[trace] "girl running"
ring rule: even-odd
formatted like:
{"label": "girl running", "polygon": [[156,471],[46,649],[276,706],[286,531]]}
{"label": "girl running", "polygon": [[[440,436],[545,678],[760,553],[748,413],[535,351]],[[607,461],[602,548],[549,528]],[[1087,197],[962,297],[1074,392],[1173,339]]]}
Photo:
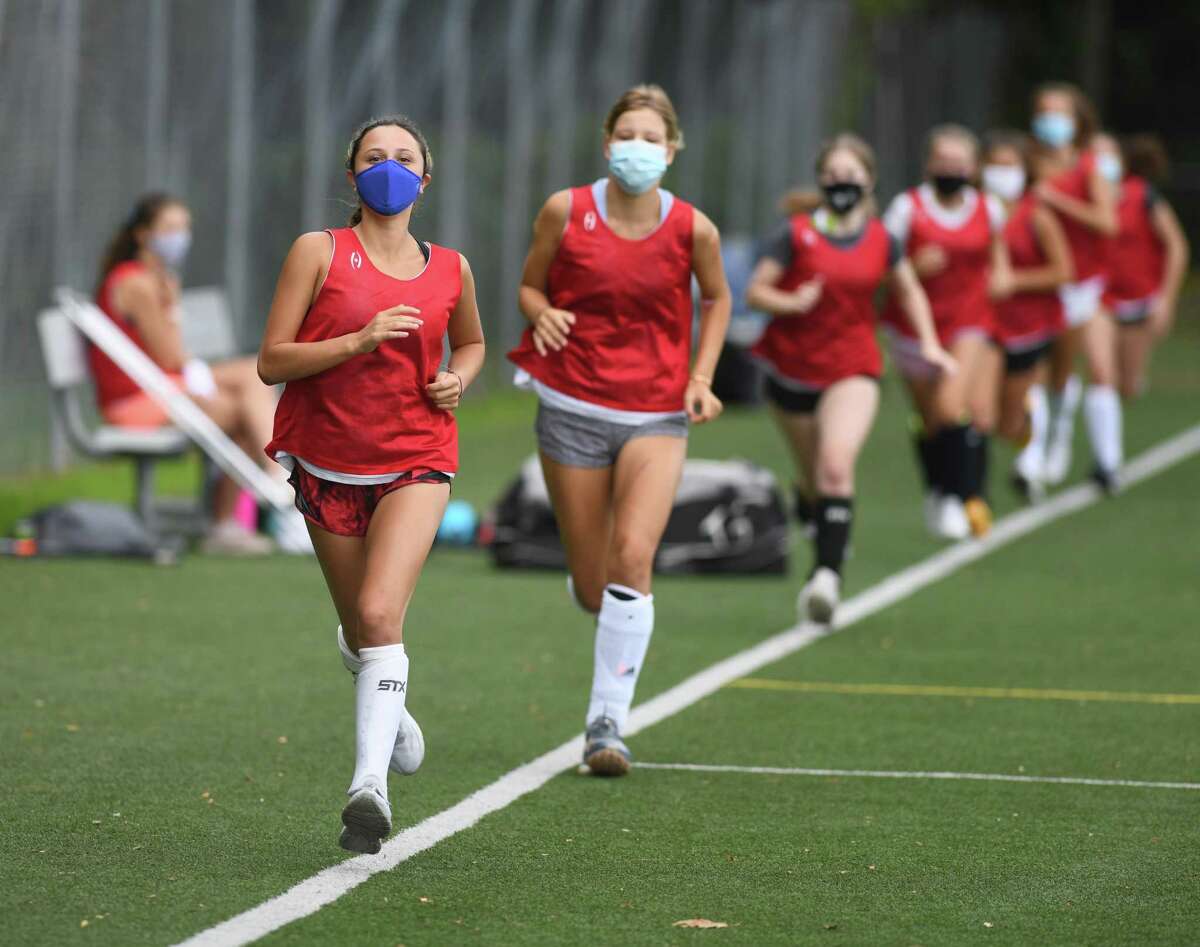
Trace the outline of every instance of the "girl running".
{"label": "girl running", "polygon": [[[541,463],[567,555],[569,592],[583,609],[597,615],[592,690],[587,712],[584,761],[595,774],[622,775],[631,767],[631,755],[621,737],[655,622],[651,578],[654,556],[669,515],[685,457],[688,425],[714,419],[723,407],[710,388],[732,305],[722,266],[718,230],[704,214],[658,185],[684,142],[673,104],[658,85],[638,85],[623,94],[609,112],[603,126],[608,175],[594,183],[551,194],[536,218],[517,302],[530,324],[509,359],[530,376],[539,400],[536,428]],[[695,274],[702,300],[698,346],[691,369],[693,306],[690,282]]]}
{"label": "girl running", "polygon": [[1131,137],[1120,151],[1110,136],[1102,135],[1096,138],[1097,161],[1106,164],[1114,177],[1120,179],[1117,209],[1119,228],[1110,260],[1104,299],[1106,310],[1112,313],[1118,326],[1117,354],[1119,389],[1123,399],[1137,398],[1144,389],[1146,367],[1152,347],[1170,332],[1181,286],[1187,270],[1189,254],[1188,241],[1171,206],[1157,189],[1167,176],[1168,158],[1160,140],[1153,134]]}
{"label": "girl running", "polygon": [[1039,452],[1048,422],[1042,365],[1054,339],[1066,328],[1058,289],[1072,278],[1072,267],[1068,245],[1058,218],[1027,189],[1030,141],[1019,132],[995,132],[988,137],[982,174],[983,189],[1004,203],[1007,219],[1002,233],[1004,248],[991,273],[990,290],[996,305],[995,337],[1004,350],[1004,377],[999,389],[997,432],[1008,440],[1026,445],[1014,461],[1013,482],[1028,499],[1038,498],[1042,460]]}
{"label": "girl running", "polygon": [[1034,93],[1032,130],[1039,143],[1037,197],[1058,215],[1070,247],[1074,272],[1073,281],[1060,290],[1068,329],[1056,341],[1051,351],[1049,396],[1051,423],[1045,450],[1044,479],[1051,484],[1061,483],[1069,473],[1075,414],[1083,394],[1080,382],[1072,373],[1075,357],[1081,347],[1088,367],[1089,389],[1083,398],[1096,467],[1094,476],[1107,490],[1116,489],[1115,477],[1121,461],[1121,405],[1115,387],[1114,327],[1108,317],[1095,318],[1100,311],[1109,239],[1117,233],[1116,185],[1105,177],[1090,144],[1097,129],[1096,111],[1080,90],[1073,85],[1055,82],[1043,85]]}
{"label": "girl running", "polygon": [[[346,156],[346,174],[360,201],[347,227],[298,237],[283,265],[259,357],[259,373],[268,384],[286,382],[267,454],[288,469],[340,622],[337,639],[344,663],[356,679],[356,764],[342,818],[341,847],[354,852],[377,853],[393,824],[387,794],[387,769],[410,774],[420,765],[425,749],[420,729],[405,709],[409,664],[403,641],[404,615],[443,513],[457,466],[457,435],[453,412],[483,364],[484,346],[470,266],[459,252],[416,240],[409,230],[414,203],[431,181],[432,157],[418,126],[402,115],[370,120],[355,133]],[[440,368],[445,336],[451,349],[448,366]]]}
{"label": "girl running", "polygon": [[874,216],[875,154],[857,135],[842,133],[823,146],[816,161],[816,174],[824,201],[813,213],[796,213],[775,233],[749,279],[747,304],[774,317],[753,350],[766,370],[765,394],[778,425],[794,457],[798,473],[798,496],[812,497],[815,525],[813,569],[797,600],[800,618],[828,624],[839,601],[841,573],[853,521],[855,463],[876,416],[882,360],[875,336],[875,291],[890,274],[895,296],[911,324],[918,352],[926,362],[952,374],[955,362],[939,345],[925,294],[899,246]]}
{"label": "girl running", "polygon": [[1003,210],[997,200],[980,193],[970,184],[978,175],[978,141],[970,131],[956,124],[934,127],[926,142],[926,182],[895,197],[884,216],[884,225],[908,255],[927,295],[941,345],[954,356],[960,371],[949,374],[922,357],[911,323],[898,298],[890,299],[883,316],[897,365],[907,385],[923,429],[915,444],[926,487],[926,525],[935,536],[960,540],[972,532],[983,534],[990,528],[991,514],[984,498],[989,435],[995,422],[995,393],[1000,366],[990,344],[994,315],[988,292],[988,271],[999,251],[999,231],[1003,224]]}
{"label": "girl running", "polygon": [[[259,457],[270,435],[275,402],[273,392],[256,377],[254,358],[235,358],[210,365],[189,355],[183,343],[179,272],[191,246],[191,214],[183,201],[162,192],[142,196],[109,244],[101,268],[96,295],[97,306],[186,393],[228,435],[251,457]],[[88,343],[88,357],[101,415],[107,423],[120,427],[155,428],[169,424],[167,413],[94,344]],[[267,538],[243,527],[234,515],[240,488],[224,474],[218,480],[214,497],[213,524],[200,546],[205,553],[227,555],[259,555],[271,552],[274,544]],[[299,524],[272,519],[271,526],[287,552],[308,551],[294,541]]]}

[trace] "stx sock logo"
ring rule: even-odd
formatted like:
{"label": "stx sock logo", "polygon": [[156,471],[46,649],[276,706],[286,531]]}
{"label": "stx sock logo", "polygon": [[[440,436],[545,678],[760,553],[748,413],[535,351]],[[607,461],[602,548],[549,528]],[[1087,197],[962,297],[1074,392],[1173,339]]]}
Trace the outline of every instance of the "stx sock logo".
{"label": "stx sock logo", "polygon": [[405,692],[406,685],[406,681],[383,679],[378,682],[377,689],[382,691]]}

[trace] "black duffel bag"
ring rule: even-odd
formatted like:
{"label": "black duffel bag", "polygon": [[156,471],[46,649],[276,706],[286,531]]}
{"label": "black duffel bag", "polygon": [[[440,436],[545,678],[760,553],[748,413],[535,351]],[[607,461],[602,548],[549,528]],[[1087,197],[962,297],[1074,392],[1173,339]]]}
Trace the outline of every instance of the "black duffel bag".
{"label": "black duffel bag", "polygon": [[[686,464],[671,515],[655,560],[655,571],[664,574],[720,573],[725,574],[782,574],[787,572],[790,534],[783,501],[774,476],[766,469],[742,460],[717,461],[689,460]],[[495,563],[501,567],[565,569],[565,556],[537,457],[530,457],[497,504],[485,530]]]}

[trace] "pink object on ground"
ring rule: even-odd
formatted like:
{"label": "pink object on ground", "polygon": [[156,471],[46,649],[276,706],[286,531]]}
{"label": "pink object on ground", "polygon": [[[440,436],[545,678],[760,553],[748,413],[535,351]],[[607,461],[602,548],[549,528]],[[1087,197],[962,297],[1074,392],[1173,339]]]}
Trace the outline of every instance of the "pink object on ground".
{"label": "pink object on ground", "polygon": [[237,522],[249,531],[253,532],[257,530],[258,516],[258,506],[253,494],[243,489],[239,494],[234,510],[234,517]]}

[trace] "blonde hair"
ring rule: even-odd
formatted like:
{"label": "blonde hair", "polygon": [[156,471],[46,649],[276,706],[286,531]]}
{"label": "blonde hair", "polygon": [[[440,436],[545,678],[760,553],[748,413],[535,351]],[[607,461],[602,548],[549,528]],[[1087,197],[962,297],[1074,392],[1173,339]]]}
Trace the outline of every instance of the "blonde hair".
{"label": "blonde hair", "polygon": [[944,123],[935,126],[927,133],[925,147],[925,156],[927,161],[938,142],[945,140],[956,140],[967,144],[972,150],[975,161],[978,161],[981,151],[980,141],[977,135],[966,127],[956,123]]}
{"label": "blonde hair", "polygon": [[639,84],[629,89],[621,95],[610,109],[604,121],[603,130],[606,138],[611,138],[618,120],[626,112],[641,109],[649,109],[658,114],[664,121],[667,133],[667,143],[679,151],[685,147],[684,137],[674,105],[664,89],[656,84]]}

